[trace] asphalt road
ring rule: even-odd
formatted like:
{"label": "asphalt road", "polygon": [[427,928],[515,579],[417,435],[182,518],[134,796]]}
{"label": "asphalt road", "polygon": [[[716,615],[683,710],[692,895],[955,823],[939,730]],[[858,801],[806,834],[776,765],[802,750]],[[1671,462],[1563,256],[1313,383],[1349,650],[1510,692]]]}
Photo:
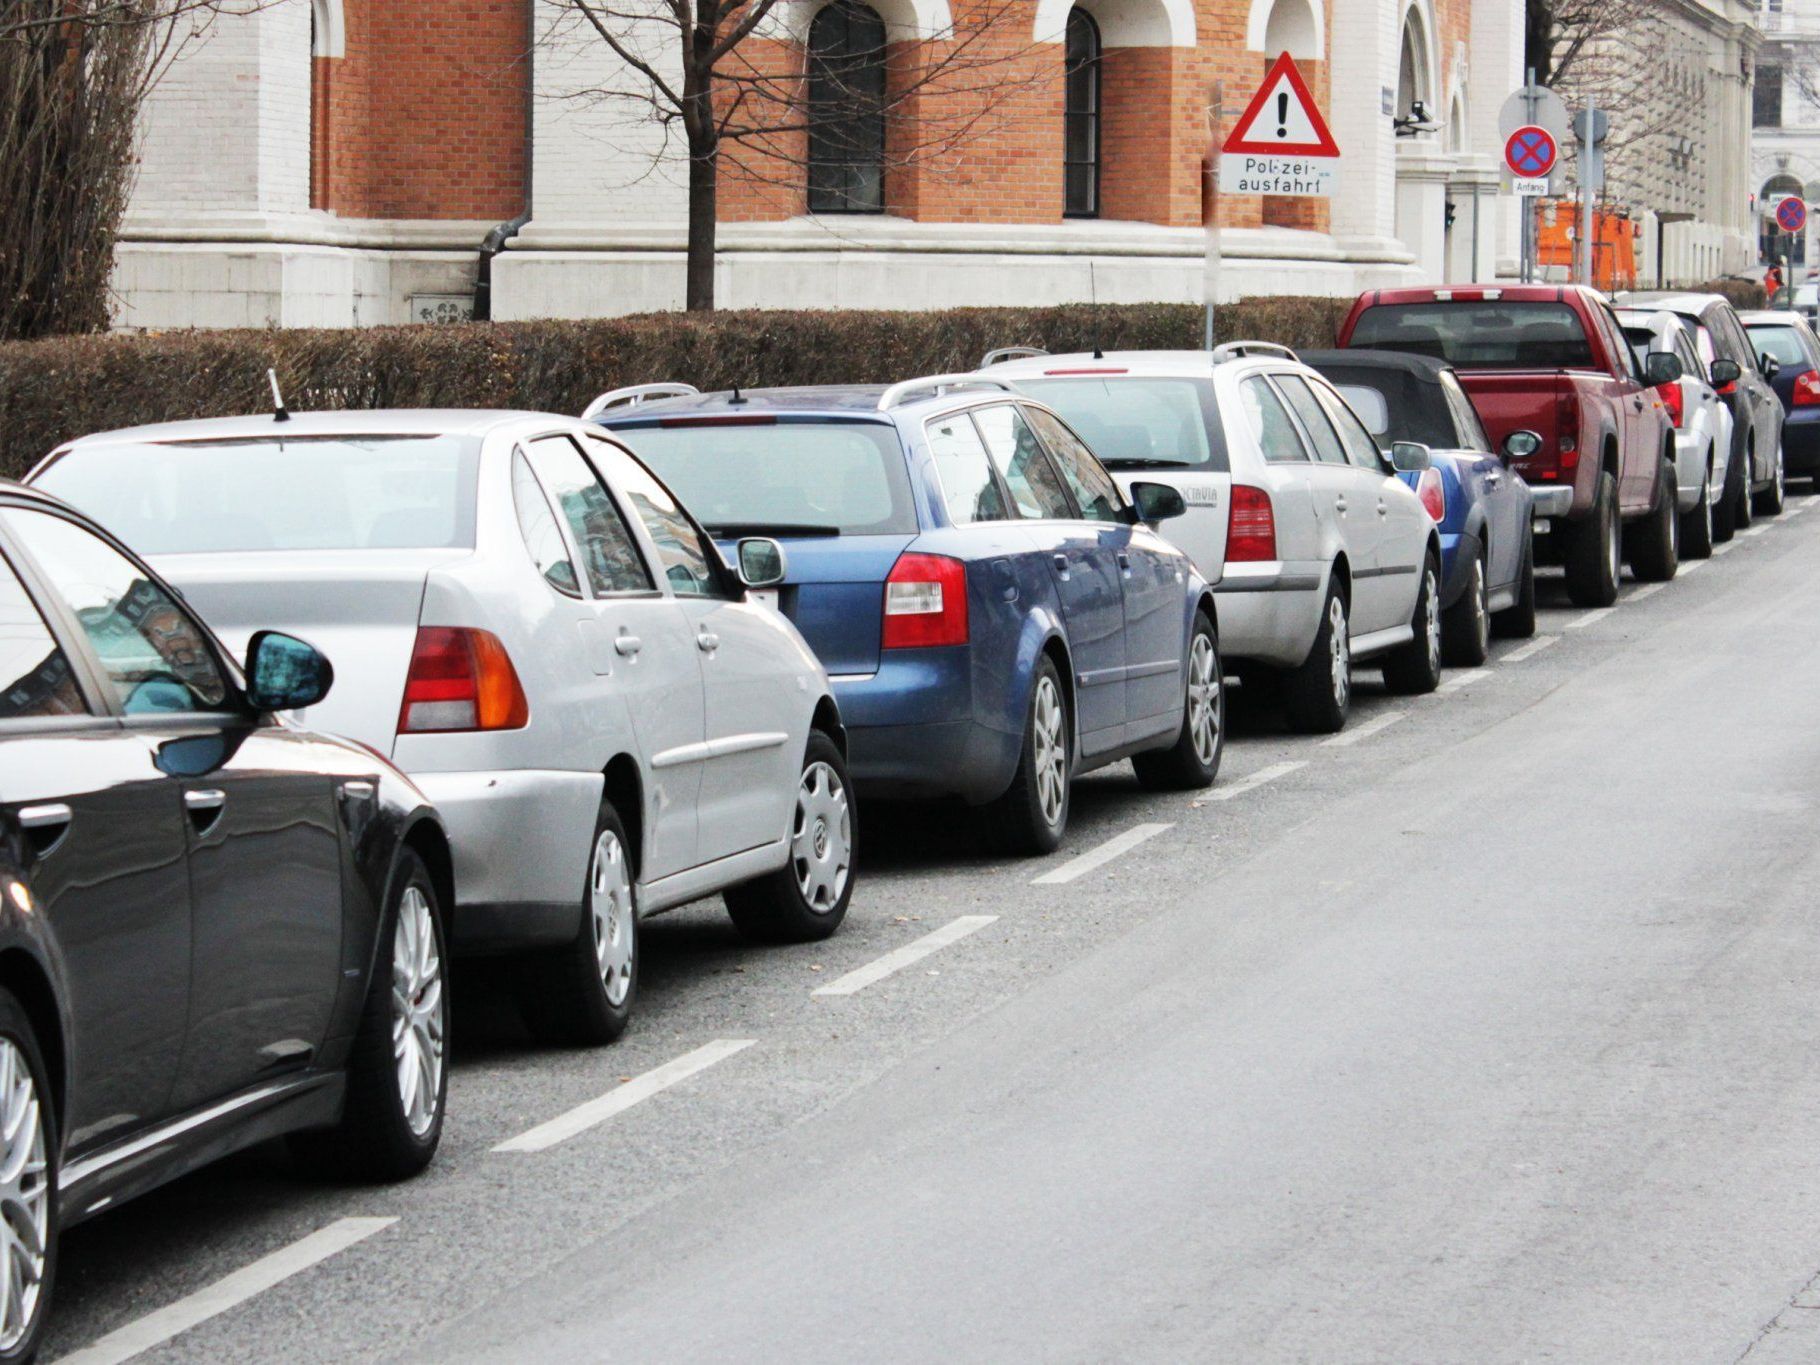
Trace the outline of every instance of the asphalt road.
{"label": "asphalt road", "polygon": [[[1267,710],[1240,714],[1219,789],[1193,798],[1143,795],[1124,769],[1085,780],[1064,853],[1038,864],[984,857],[961,810],[876,809],[864,821],[864,878],[844,932],[813,949],[753,950],[709,903],[647,925],[641,1014],[625,1041],[601,1053],[533,1049],[484,973],[459,977],[449,1126],[438,1164],[408,1187],[345,1190],[300,1180],[266,1152],[239,1158],[81,1227],[69,1236],[47,1358],[119,1359],[718,1360],[1740,1361],[1820,1361],[1820,1038],[1819,864],[1809,834],[1820,805],[1820,732],[1810,694],[1820,671],[1820,500],[1797,495],[1788,514],[1663,588],[1629,586],[1617,610],[1582,614],[1545,582],[1541,645],[1500,643],[1492,667],[1451,673],[1433,698],[1388,698],[1364,669],[1353,727],[1335,743],[1287,736]],[[888,975],[846,976],[934,933],[939,945]],[[1069,860],[1115,841],[1116,855],[1063,881]]]}

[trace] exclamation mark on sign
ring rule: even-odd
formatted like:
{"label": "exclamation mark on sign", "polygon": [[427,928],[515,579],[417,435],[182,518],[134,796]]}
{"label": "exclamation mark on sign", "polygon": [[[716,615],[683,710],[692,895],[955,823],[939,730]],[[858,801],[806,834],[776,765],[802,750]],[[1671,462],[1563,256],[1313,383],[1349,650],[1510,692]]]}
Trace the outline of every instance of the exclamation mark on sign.
{"label": "exclamation mark on sign", "polygon": [[1276,134],[1279,138],[1285,138],[1289,135],[1286,124],[1289,105],[1289,93],[1282,93],[1277,96],[1277,112],[1278,126]]}

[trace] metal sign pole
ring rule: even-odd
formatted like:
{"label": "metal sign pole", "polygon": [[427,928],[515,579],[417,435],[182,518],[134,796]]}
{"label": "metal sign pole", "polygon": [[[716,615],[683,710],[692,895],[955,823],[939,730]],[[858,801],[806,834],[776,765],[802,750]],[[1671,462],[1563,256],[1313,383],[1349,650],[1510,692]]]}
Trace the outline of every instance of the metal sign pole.
{"label": "metal sign pole", "polygon": [[1221,279],[1221,247],[1219,164],[1223,140],[1223,80],[1213,82],[1210,114],[1211,134],[1205,171],[1209,179],[1207,201],[1207,257],[1204,274],[1206,296],[1204,338],[1205,350],[1213,350],[1217,331],[1216,317]]}
{"label": "metal sign pole", "polygon": [[1596,161],[1599,156],[1597,138],[1597,110],[1595,100],[1589,99],[1583,115],[1586,135],[1580,142],[1580,179],[1581,183],[1580,228],[1577,254],[1580,262],[1579,277],[1588,286],[1595,285],[1594,216],[1594,201],[1596,178]]}
{"label": "metal sign pole", "polygon": [[[1536,213],[1538,206],[1537,196],[1520,196],[1522,208],[1521,256],[1520,273],[1522,281],[1527,284],[1535,282],[1538,249]],[[1536,123],[1540,99],[1536,84],[1536,70],[1532,67],[1526,69],[1525,94],[1526,122],[1532,125]]]}

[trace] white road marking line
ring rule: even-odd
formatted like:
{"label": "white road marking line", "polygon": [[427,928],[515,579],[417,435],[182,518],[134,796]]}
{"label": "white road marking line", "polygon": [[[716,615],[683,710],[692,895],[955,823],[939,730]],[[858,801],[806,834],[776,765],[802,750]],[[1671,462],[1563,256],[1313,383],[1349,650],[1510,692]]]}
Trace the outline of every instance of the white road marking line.
{"label": "white road marking line", "polygon": [[1738,533],[1745,537],[1753,537],[1765,534],[1772,528],[1772,523],[1760,523]]}
{"label": "white road marking line", "polygon": [[959,917],[946,925],[863,966],[812,992],[812,996],[850,996],[953,943],[995,922],[998,917],[993,915],[969,915]]}
{"label": "white road marking line", "polygon": [[721,1061],[755,1045],[756,1039],[718,1039],[646,1072],[604,1094],[492,1148],[493,1152],[539,1152],[561,1143]]}
{"label": "white road marking line", "polygon": [[1491,676],[1489,668],[1484,667],[1455,672],[1435,688],[1436,694],[1451,694]]}
{"label": "white road marking line", "polygon": [[1735,540],[1714,546],[1713,555],[1716,557],[1730,552],[1736,548],[1739,543]]}
{"label": "white road marking line", "polygon": [[1320,742],[1323,747],[1348,747],[1379,733],[1405,718],[1408,712],[1391,712],[1376,717],[1369,721],[1350,727],[1341,733]]}
{"label": "white road marking line", "polygon": [[1626,595],[1625,600],[1630,601],[1642,600],[1661,590],[1667,586],[1667,582],[1657,582],[1646,584],[1636,588]]}
{"label": "white road marking line", "polygon": [[1679,565],[1678,577],[1684,577],[1701,569],[1707,561],[1701,560],[1684,561]]}
{"label": "white road marking line", "polygon": [[1557,635],[1540,635],[1500,657],[1499,662],[1504,663],[1521,662],[1558,642],[1562,638]]}
{"label": "white road marking line", "polygon": [[1246,793],[1307,765],[1304,761],[1290,761],[1270,765],[1251,774],[1228,786],[1217,787],[1198,798],[1196,804],[1206,801],[1226,801]]}
{"label": "white road marking line", "polygon": [[1590,610],[1565,623],[1564,629],[1580,629],[1597,623],[1615,612],[1616,606]]}
{"label": "white road marking line", "polygon": [[1100,867],[1142,843],[1172,828],[1171,823],[1143,823],[1115,836],[1096,848],[1074,858],[1057,868],[1033,879],[1031,885],[1055,885],[1068,883]]}
{"label": "white road marking line", "polygon": [[399,1221],[394,1217],[346,1217],[338,1220],[169,1305],[114,1330],[83,1349],[61,1357],[58,1365],[115,1365],[161,1345],[192,1328],[252,1298]]}
{"label": "white road marking line", "polygon": [[1800,515],[1810,508],[1814,503],[1807,501],[1791,504],[1785,510],[1784,517],[1791,517]]}

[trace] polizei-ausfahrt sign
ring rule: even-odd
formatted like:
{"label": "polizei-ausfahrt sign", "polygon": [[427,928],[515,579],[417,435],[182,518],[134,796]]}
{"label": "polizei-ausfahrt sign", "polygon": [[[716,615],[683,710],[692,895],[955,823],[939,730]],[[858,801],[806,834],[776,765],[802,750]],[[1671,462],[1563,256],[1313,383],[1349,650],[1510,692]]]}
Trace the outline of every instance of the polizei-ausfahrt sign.
{"label": "polizei-ausfahrt sign", "polygon": [[1287,52],[1280,55],[1222,146],[1219,186],[1222,193],[1305,196],[1323,196],[1333,194],[1340,151],[1294,61]]}

